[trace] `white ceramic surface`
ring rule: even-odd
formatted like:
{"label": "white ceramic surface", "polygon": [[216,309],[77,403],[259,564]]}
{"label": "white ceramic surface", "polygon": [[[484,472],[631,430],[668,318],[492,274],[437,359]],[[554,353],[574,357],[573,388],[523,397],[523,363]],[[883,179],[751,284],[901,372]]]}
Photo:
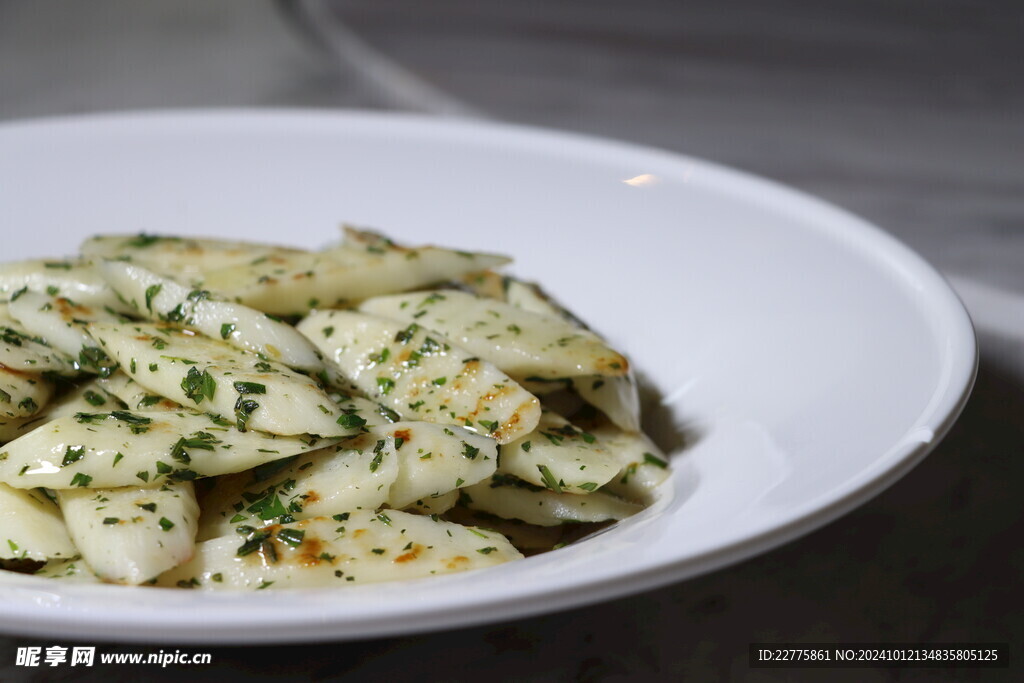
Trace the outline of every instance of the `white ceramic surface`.
{"label": "white ceramic surface", "polygon": [[824,524],[867,500],[912,468],[946,432],[966,401],[974,376],[977,352],[969,318],[947,284],[915,254],[862,220],[789,189],[695,159],[606,141],[528,129],[391,115],[224,111],[163,113],[29,122],[0,126],[0,259],[70,254],[83,236],[102,231],[234,236],[312,246],[332,240],[341,221],[377,227],[403,240],[505,252],[516,257],[515,273],[542,280],[559,298],[620,346],[663,399],[654,431],[689,433],[690,445],[672,453],[674,494],[653,508],[577,545],[485,571],[408,582],[321,590],[226,594],[69,584],[15,575],[0,576],[0,631],[152,642],[284,642],[389,635],[508,619],[599,601],[695,576],[777,546]]}

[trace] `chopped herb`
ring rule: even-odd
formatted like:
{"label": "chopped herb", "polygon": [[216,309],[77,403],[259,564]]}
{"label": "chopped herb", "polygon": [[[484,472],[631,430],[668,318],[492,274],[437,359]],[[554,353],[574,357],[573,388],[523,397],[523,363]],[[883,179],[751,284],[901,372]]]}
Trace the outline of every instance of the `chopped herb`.
{"label": "chopped herb", "polygon": [[164,532],[168,531],[176,525],[165,517],[161,517],[159,521],[159,525]]}
{"label": "chopped herb", "polygon": [[145,248],[150,246],[157,242],[161,241],[162,237],[149,235],[140,232],[137,236],[124,242],[124,246],[136,248]]}
{"label": "chopped herb", "polygon": [[557,493],[562,493],[563,491],[562,487],[559,482],[545,465],[537,465],[538,469],[546,486]]}
{"label": "chopped herb", "polygon": [[644,463],[652,465],[664,469],[668,467],[668,462],[662,459],[655,456],[652,453],[646,452],[643,453]]}
{"label": "chopped herb", "polygon": [[392,520],[383,512],[377,514],[377,518],[386,525],[390,526]]}
{"label": "chopped herb", "polygon": [[148,471],[139,471],[141,472],[137,472],[136,477],[143,481],[144,482],[148,482],[149,478],[149,474]]}
{"label": "chopped herb", "polygon": [[62,467],[69,465],[81,459],[85,453],[85,446],[68,446],[61,464]]}
{"label": "chopped herb", "polygon": [[282,529],[277,533],[277,538],[292,547],[298,547],[302,542],[305,534],[305,530],[293,529]]}
{"label": "chopped herb", "polygon": [[480,424],[488,429],[488,433],[494,433],[498,428],[500,423],[497,421],[489,421],[480,419],[482,420],[478,420],[479,424]]}
{"label": "chopped herb", "polygon": [[330,338],[333,334],[336,329],[332,326],[327,326],[322,329],[322,332],[325,338]]}
{"label": "chopped herb", "polygon": [[375,554],[381,555],[385,553],[385,549],[381,548],[373,548],[372,551]]}
{"label": "chopped herb", "polygon": [[205,399],[213,400],[216,390],[216,383],[213,377],[205,369],[201,374],[196,367],[190,367],[188,373],[182,381],[181,386],[186,396],[198,405]]}
{"label": "chopped herb", "polygon": [[372,460],[369,466],[370,472],[375,472],[381,464],[384,454],[383,449],[385,445],[385,440],[378,440],[374,448],[375,457]]}
{"label": "chopped herb", "polygon": [[115,455],[112,463],[112,467],[116,466],[124,457],[124,456],[121,452],[117,452]]}
{"label": "chopped herb", "polygon": [[354,413],[345,413],[337,418],[337,424],[347,428],[356,428],[364,426],[367,423],[365,419]]}
{"label": "chopped herb", "polygon": [[437,386],[441,386],[445,384],[446,382],[446,377],[440,377],[432,380],[432,384],[436,385]]}
{"label": "chopped herb", "polygon": [[393,379],[389,378],[378,378],[376,380],[378,388],[383,395],[386,395],[395,388],[395,383]]}
{"label": "chopped herb", "polygon": [[266,394],[266,386],[262,384],[250,382],[242,382],[240,381],[233,384],[235,390],[240,394]]}
{"label": "chopped herb", "polygon": [[92,480],[92,477],[80,472],[75,474],[70,483],[71,486],[84,487],[88,487]]}
{"label": "chopped herb", "polygon": [[158,295],[162,288],[162,284],[157,284],[146,288],[145,295],[146,309],[152,312],[152,300]]}
{"label": "chopped herb", "polygon": [[222,339],[227,340],[233,333],[236,329],[236,325],[233,323],[225,323],[221,325],[220,332]]}
{"label": "chopped herb", "polygon": [[252,415],[260,406],[259,402],[249,399],[244,399],[240,396],[236,402],[235,407],[236,426],[238,430],[243,432],[247,430],[247,424]]}
{"label": "chopped herb", "polygon": [[155,512],[157,508],[157,503],[149,502],[151,503],[136,503],[136,506],[140,508],[149,512]]}
{"label": "chopped herb", "polygon": [[223,577],[222,573],[219,572],[212,575],[211,578],[214,582],[218,582],[219,583],[223,581]]}
{"label": "chopped herb", "polygon": [[521,446],[522,450],[526,452],[530,451],[532,445],[531,441],[526,441],[521,444]]}
{"label": "chopped herb", "polygon": [[105,517],[102,522],[105,525],[112,525],[120,523],[121,519],[114,517]]}
{"label": "chopped herb", "polygon": [[416,323],[412,323],[406,328],[400,331],[396,334],[395,341],[404,344],[408,343],[419,329],[419,327]]}
{"label": "chopped herb", "polygon": [[588,491],[593,492],[598,488],[598,484],[595,482],[588,482],[578,485],[579,488]]}
{"label": "chopped herb", "polygon": [[87,390],[83,395],[83,397],[91,406],[98,406],[106,404],[106,399],[98,393],[91,390]]}
{"label": "chopped herb", "polygon": [[486,547],[477,549],[477,552],[485,555],[489,554],[498,550],[496,547]]}
{"label": "chopped herb", "polygon": [[462,455],[469,459],[474,459],[478,456],[480,448],[475,447],[464,441],[462,441],[463,449]]}

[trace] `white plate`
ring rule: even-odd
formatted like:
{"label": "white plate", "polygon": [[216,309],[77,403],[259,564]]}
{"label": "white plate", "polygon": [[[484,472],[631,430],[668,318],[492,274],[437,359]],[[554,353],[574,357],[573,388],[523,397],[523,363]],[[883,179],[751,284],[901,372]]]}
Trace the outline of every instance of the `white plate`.
{"label": "white plate", "polygon": [[210,113],[164,113],[46,121],[0,126],[0,219],[3,260],[72,253],[81,237],[101,231],[207,234],[317,246],[335,238],[340,221],[379,227],[401,239],[512,253],[518,274],[537,279],[626,351],[663,398],[658,432],[682,426],[698,438],[673,456],[673,498],[579,545],[489,570],[411,582],[321,590],[225,594],[108,586],[79,586],[15,575],[0,577],[0,631],[154,642],[279,642],[389,635],[500,620],[587,604],[677,581],[733,563],[800,536],[861,504],[906,473],[947,431],[969,394],[976,364],[976,345],[968,316],[946,283],[914,253],[862,220],[792,190],[702,161],[618,143],[522,128],[387,115],[225,111]]}

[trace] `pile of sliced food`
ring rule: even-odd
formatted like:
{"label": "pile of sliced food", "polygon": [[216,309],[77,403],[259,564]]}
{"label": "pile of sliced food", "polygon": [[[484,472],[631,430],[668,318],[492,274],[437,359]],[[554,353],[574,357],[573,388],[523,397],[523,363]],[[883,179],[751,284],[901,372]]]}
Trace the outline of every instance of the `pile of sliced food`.
{"label": "pile of sliced food", "polygon": [[495,272],[507,258],[434,247],[404,247],[374,232],[346,229],[343,243],[317,252],[210,239],[114,235],[89,238],[73,259],[24,261],[0,266],[0,567],[67,580],[209,589],[247,589],[339,585],[404,579],[487,567],[559,547],[645,507],[668,474],[666,458],[640,430],[638,391],[627,360],[533,285]]}

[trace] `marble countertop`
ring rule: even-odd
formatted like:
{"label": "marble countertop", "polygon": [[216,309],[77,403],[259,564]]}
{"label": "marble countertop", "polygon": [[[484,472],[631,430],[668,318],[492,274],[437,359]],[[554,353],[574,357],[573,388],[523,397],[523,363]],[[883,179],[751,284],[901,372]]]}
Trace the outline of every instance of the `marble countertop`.
{"label": "marble countertop", "polygon": [[[530,681],[821,680],[819,673],[747,668],[747,644],[756,641],[1017,641],[1024,630],[1022,515],[1014,483],[1024,480],[1024,261],[1024,8],[1011,1],[946,0],[813,2],[809,0],[694,2],[587,0],[499,2],[492,0],[324,0],[278,3],[241,1],[46,0],[29,3],[0,0],[0,120],[148,107],[291,106],[418,110],[440,115],[491,118],[609,136],[709,158],[801,188],[873,220],[919,251],[951,279],[977,323],[982,353],[975,394],[951,434],[919,467],[873,501],[815,533],[754,559],[694,580],[609,603],[532,619],[406,638],[296,647],[216,649],[215,672],[261,680],[460,680],[490,675]],[[830,669],[828,681],[1010,680],[1010,671]],[[48,681],[48,672],[12,669],[14,646],[28,641],[0,638],[0,678]],[[146,680],[174,679],[182,670],[147,671]],[[98,668],[80,680],[106,679],[111,670]],[[298,7],[306,18],[305,33],[291,17]],[[110,645],[112,651],[139,651],[138,647]]]}

